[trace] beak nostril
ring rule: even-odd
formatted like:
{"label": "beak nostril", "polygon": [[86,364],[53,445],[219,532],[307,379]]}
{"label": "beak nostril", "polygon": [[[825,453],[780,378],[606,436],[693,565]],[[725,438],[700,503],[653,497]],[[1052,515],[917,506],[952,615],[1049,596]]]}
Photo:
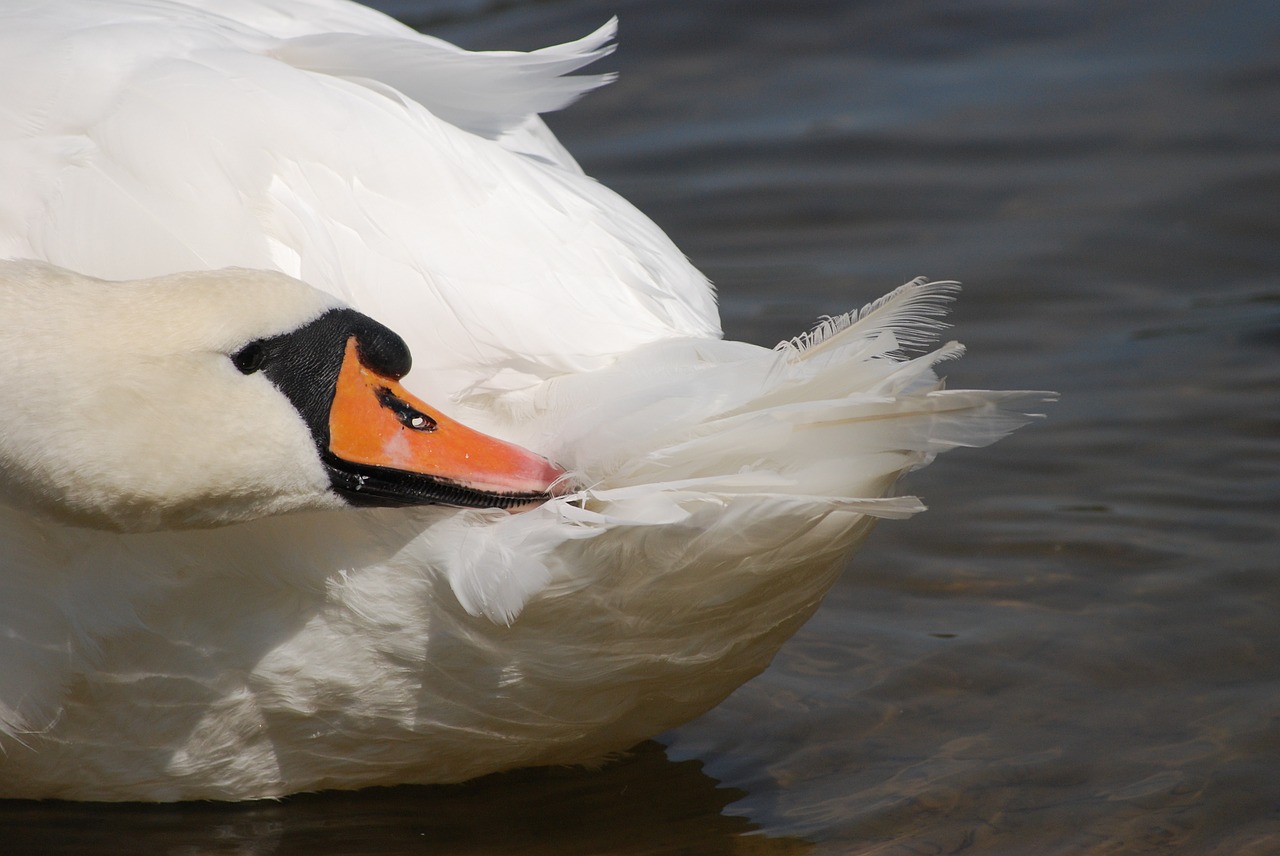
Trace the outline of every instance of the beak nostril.
{"label": "beak nostril", "polygon": [[384,386],[378,388],[375,393],[379,403],[394,414],[401,425],[412,430],[424,432],[434,432],[438,427],[437,420],[419,410],[395,394],[390,388]]}

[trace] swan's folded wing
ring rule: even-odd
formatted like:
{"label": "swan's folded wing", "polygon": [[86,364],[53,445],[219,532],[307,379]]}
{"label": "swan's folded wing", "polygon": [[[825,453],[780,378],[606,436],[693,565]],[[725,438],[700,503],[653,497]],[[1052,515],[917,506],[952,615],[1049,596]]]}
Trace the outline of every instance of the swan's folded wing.
{"label": "swan's folded wing", "polygon": [[472,54],[421,36],[393,22],[375,32],[301,32],[283,16],[237,21],[243,3],[198,10],[140,3],[136,20],[108,21],[114,9],[52,0],[29,15],[0,11],[0,69],[12,83],[0,121],[0,256],[42,258],[90,275],[119,280],[226,266],[269,268],[297,276],[396,328],[415,352],[414,391],[437,397],[502,372],[507,387],[526,386],[558,373],[598,367],[619,351],[664,338],[719,334],[711,286],[646,216],[574,168],[532,110],[551,109],[599,83],[599,78],[560,75],[606,52],[611,25],[578,42],[528,54]]}

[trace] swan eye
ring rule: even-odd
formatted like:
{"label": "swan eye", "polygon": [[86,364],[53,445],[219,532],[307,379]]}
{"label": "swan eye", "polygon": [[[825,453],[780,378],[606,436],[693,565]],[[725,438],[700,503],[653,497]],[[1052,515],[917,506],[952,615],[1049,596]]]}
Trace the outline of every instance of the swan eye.
{"label": "swan eye", "polygon": [[247,375],[259,371],[265,358],[265,349],[261,342],[253,341],[231,356],[232,362],[241,373]]}
{"label": "swan eye", "polygon": [[425,432],[431,432],[436,430],[437,424],[436,420],[418,410],[397,396],[389,389],[383,387],[378,389],[377,396],[380,404],[391,411],[402,425],[413,430]]}

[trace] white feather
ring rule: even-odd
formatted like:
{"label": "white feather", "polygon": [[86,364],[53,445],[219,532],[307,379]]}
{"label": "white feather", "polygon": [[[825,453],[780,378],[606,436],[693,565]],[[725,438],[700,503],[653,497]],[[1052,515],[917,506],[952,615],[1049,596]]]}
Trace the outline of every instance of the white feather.
{"label": "white feather", "polygon": [[810,358],[828,348],[855,338],[863,339],[891,334],[901,350],[919,349],[936,340],[937,333],[948,326],[941,320],[959,289],[959,284],[951,281],[930,281],[923,277],[918,277],[858,310],[825,319],[810,331],[780,344],[779,349],[790,348],[801,352],[805,358]]}
{"label": "white feather", "polygon": [[348,33],[322,33],[283,40],[269,54],[294,67],[357,82],[398,101],[415,102],[452,125],[490,139],[498,139],[537,114],[562,109],[587,92],[611,81],[613,75],[563,76],[612,53],[617,19],[612,19],[601,28],[577,41],[530,52],[469,52],[409,30],[395,37]]}

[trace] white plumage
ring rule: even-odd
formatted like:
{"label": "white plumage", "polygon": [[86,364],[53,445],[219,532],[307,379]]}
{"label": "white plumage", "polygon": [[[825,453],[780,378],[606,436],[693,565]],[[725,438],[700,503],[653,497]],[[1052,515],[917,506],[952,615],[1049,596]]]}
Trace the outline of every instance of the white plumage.
{"label": "white plumage", "polygon": [[[577,42],[530,53],[468,53],[347,2],[6,1],[0,7],[0,257],[41,259],[89,276],[123,280],[234,266],[284,271],[333,297],[299,291],[295,303],[130,300],[111,311],[166,332],[173,353],[280,326],[335,297],[392,327],[410,344],[416,363],[405,384],[464,421],[547,454],[569,469],[581,490],[521,514],[439,508],[312,511],[274,516],[252,504],[209,512],[220,528],[118,533],[66,524],[19,489],[20,451],[1,459],[0,540],[0,795],[94,799],[255,798],[319,788],[459,780],[513,766],[593,761],[701,713],[760,670],[811,612],[876,517],[906,517],[923,507],[915,498],[890,496],[897,476],[951,447],[989,443],[1021,424],[1043,394],[942,390],[931,367],[961,353],[954,343],[928,352],[953,285],[920,281],[773,350],[721,340],[711,288],[657,227],[619,197],[584,176],[535,114],[560,108],[605,78],[565,75],[608,52],[613,24]],[[37,336],[10,314],[1,351],[17,367],[0,391],[14,407],[76,401],[99,370],[130,376],[137,364],[104,349],[89,372],[79,338],[98,342],[107,332]],[[69,317],[86,332],[117,317],[43,269],[17,266],[29,317]],[[247,441],[208,419],[196,427],[209,461]],[[263,442],[287,445],[287,430],[246,402],[230,422],[260,424]],[[130,459],[86,432],[75,467]],[[199,472],[176,479],[172,495],[202,491]],[[13,409],[0,413],[0,434],[18,432]],[[52,456],[35,433],[23,448]],[[278,478],[302,468],[281,455]],[[155,442],[175,427],[156,416]],[[162,360],[180,381],[183,362]],[[58,430],[90,431],[73,418]],[[163,528],[165,497],[152,510]]]}

